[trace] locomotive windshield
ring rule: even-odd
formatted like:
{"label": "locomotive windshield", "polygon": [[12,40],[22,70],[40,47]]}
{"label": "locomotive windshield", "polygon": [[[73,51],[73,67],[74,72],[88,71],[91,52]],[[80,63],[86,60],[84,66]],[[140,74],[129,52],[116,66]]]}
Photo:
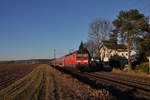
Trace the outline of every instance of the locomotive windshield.
{"label": "locomotive windshield", "polygon": [[77,58],[89,58],[89,55],[87,54],[77,54]]}

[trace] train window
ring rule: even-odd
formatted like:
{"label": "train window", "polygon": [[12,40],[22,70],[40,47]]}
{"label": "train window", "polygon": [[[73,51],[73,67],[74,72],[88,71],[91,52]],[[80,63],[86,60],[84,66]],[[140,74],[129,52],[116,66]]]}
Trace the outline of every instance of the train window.
{"label": "train window", "polygon": [[82,57],[82,54],[77,54],[77,57]]}
{"label": "train window", "polygon": [[77,54],[77,58],[88,58],[88,54]]}
{"label": "train window", "polygon": [[83,57],[88,57],[88,54],[83,54]]}

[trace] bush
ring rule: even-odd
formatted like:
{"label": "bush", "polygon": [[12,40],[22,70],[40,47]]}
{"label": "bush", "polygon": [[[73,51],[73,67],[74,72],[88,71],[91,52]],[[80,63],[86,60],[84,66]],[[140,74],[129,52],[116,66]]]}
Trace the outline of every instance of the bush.
{"label": "bush", "polygon": [[109,60],[110,62],[109,61],[110,65],[111,66],[115,68],[119,68],[119,69],[124,66],[125,66],[126,63],[127,65],[127,59],[124,57],[118,55],[115,55],[111,56]]}
{"label": "bush", "polygon": [[138,65],[136,69],[137,70],[141,72],[149,73],[149,64],[148,63],[145,63]]}

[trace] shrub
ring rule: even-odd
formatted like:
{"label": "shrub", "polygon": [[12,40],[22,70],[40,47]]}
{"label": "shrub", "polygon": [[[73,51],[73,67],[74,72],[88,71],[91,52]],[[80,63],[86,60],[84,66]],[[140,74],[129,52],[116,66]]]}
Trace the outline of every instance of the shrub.
{"label": "shrub", "polygon": [[127,59],[124,57],[118,55],[115,55],[111,56],[109,60],[110,66],[114,67],[115,68],[120,68],[124,66],[127,62]]}
{"label": "shrub", "polygon": [[142,72],[149,73],[149,64],[145,63],[138,65],[136,69],[137,70]]}

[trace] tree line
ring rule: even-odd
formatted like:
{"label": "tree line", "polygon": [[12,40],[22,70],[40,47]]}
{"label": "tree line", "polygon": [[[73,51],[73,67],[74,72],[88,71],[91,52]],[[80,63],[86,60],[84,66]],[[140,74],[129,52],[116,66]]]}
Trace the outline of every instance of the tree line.
{"label": "tree line", "polygon": [[108,20],[101,18],[96,19],[91,22],[89,26],[88,40],[84,44],[84,45],[88,50],[93,58],[94,57],[95,57],[102,61],[102,58],[100,57],[101,53],[100,50],[103,46],[105,44],[111,44],[115,45],[119,44],[123,44],[127,46],[128,58],[128,66],[130,70],[131,68],[131,52],[134,51],[136,52],[136,60],[140,62],[143,61],[145,61],[145,57],[144,55],[146,51],[150,50],[150,29],[149,18],[143,14],[141,13],[136,9],[131,9],[127,11],[120,11],[116,18],[116,19],[111,22]]}

